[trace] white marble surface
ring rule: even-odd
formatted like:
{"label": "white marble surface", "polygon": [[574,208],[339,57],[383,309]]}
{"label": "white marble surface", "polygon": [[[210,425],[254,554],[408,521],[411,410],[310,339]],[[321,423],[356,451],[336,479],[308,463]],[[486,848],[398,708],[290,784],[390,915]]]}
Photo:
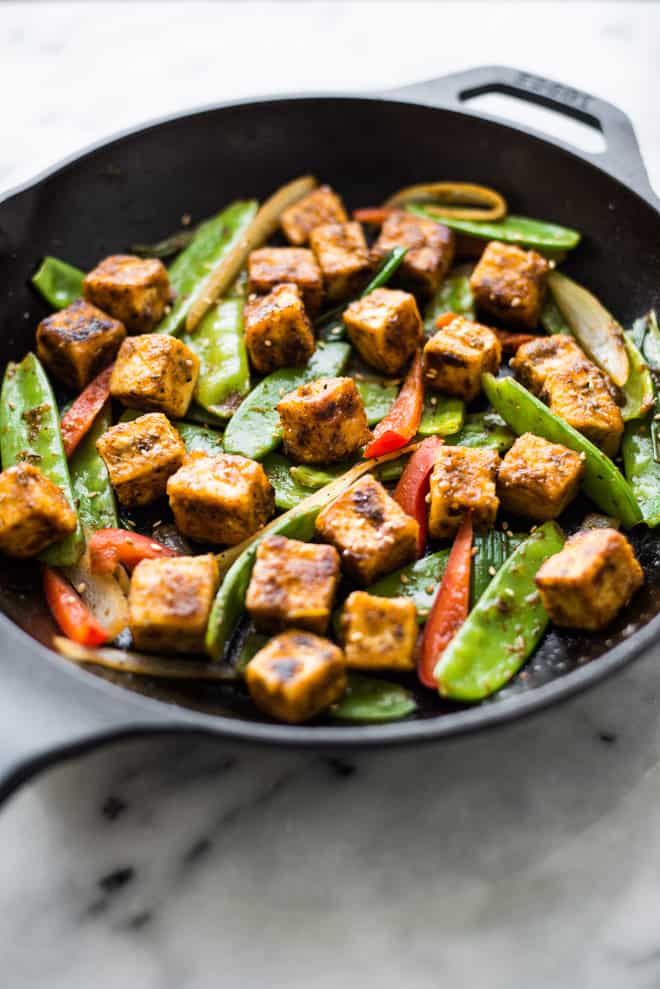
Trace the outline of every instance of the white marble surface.
{"label": "white marble surface", "polygon": [[[597,690],[540,717],[491,734],[418,749],[370,753],[348,763],[311,755],[225,747],[194,738],[126,742],[49,771],[14,797],[0,814],[0,957],[3,984],[10,989],[115,989],[182,989],[335,986],[424,989],[446,984],[481,989],[651,989],[660,985],[660,771],[660,657],[650,656]],[[0,4],[1,192],[65,154],[120,127],[202,102],[276,90],[385,87],[489,61],[508,63],[574,84],[617,102],[633,117],[656,190],[660,185],[660,134],[657,111],[660,10],[656,4],[417,4],[154,4]]]}

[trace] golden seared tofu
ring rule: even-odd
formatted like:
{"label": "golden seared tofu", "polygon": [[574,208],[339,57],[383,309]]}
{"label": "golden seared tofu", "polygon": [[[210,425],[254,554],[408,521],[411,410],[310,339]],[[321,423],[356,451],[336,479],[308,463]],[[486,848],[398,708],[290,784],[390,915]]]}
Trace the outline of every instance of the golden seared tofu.
{"label": "golden seared tofu", "polygon": [[110,394],[128,407],[151,411],[159,411],[173,418],[180,418],[185,415],[191,402],[199,371],[199,357],[178,338],[165,334],[146,334],[127,338],[119,350],[110,383]]}
{"label": "golden seared tofu", "polygon": [[504,509],[517,515],[529,518],[535,521],[544,521],[557,518],[577,494],[584,470],[584,456],[560,444],[552,443],[530,433],[525,433],[517,439],[500,464],[497,476],[497,494]]}
{"label": "golden seared tofu", "polygon": [[362,227],[358,222],[324,224],[314,228],[310,235],[310,245],[320,267],[328,300],[334,302],[346,299],[359,293],[366,285],[369,279],[371,268],[371,259]]}
{"label": "golden seared tofu", "polygon": [[77,300],[66,308],[49,316],[39,323],[36,334],[38,356],[53,378],[75,391],[82,391],[91,380],[113,361],[126,335],[125,325],[83,300]]}
{"label": "golden seared tofu", "polygon": [[145,505],[165,495],[168,478],[181,467],[185,453],[185,447],[179,434],[162,413],[150,413],[131,421],[114,425],[97,440],[97,449],[107,468],[111,483],[121,504],[129,506]]}
{"label": "golden seared tofu", "polygon": [[246,599],[246,608],[258,630],[266,632],[277,632],[289,627],[295,627],[323,635],[327,630],[340,573],[339,555],[334,547],[290,539],[277,535],[265,538],[259,545]]}
{"label": "golden seared tofu", "polygon": [[75,531],[77,523],[76,515],[61,489],[36,467],[27,463],[20,463],[0,473],[0,552],[22,559],[34,556],[51,544],[64,538]]}
{"label": "golden seared tofu", "polygon": [[248,284],[250,293],[267,294],[278,285],[285,283],[293,283],[297,285],[302,295],[306,310],[312,317],[320,310],[323,293],[323,285],[321,272],[313,253],[309,249],[303,248],[263,247],[251,252],[248,259]]}
{"label": "golden seared tofu", "polygon": [[281,228],[288,241],[295,246],[301,246],[307,243],[311,232],[318,226],[329,223],[345,223],[348,219],[342,200],[329,185],[322,185],[285,210],[281,217]]}
{"label": "golden seared tofu", "polygon": [[427,297],[436,293],[453,262],[455,249],[455,237],[450,229],[433,220],[415,216],[402,210],[393,210],[383,223],[380,234],[372,249],[372,255],[379,260],[383,259],[396,247],[406,247],[407,252],[395,276],[396,282],[411,291]]}
{"label": "golden seared tofu", "polygon": [[536,576],[536,582],[544,606],[552,621],[558,626],[596,631],[605,628],[626,604],[643,583],[644,578],[642,569],[629,542],[623,534],[614,529],[600,528],[578,533],[569,539],[561,551],[544,562]]}
{"label": "golden seared tofu", "polygon": [[537,326],[545,293],[547,279],[550,268],[548,262],[543,256],[532,250],[526,251],[516,246],[493,241],[486,246],[470,278],[470,284],[478,309],[498,320],[519,328],[532,330]]}
{"label": "golden seared tofu", "polygon": [[340,699],[346,689],[345,661],[342,650],[328,640],[302,630],[291,630],[275,637],[252,658],[245,671],[246,683],[253,702],[264,713],[278,720],[295,724],[309,720]]}
{"label": "golden seared tofu", "polygon": [[273,489],[261,464],[253,460],[237,455],[221,454],[214,457],[199,451],[187,455],[182,467],[168,480],[167,491],[177,527],[184,534],[197,541],[229,545],[238,544],[261,528],[273,514],[275,506]]}
{"label": "golden seared tofu", "polygon": [[347,668],[363,670],[385,670],[395,672],[409,672],[415,669],[415,651],[418,633],[415,604],[412,599],[404,597],[388,598],[378,597],[363,591],[355,591],[348,596],[342,611],[340,627]]}
{"label": "golden seared tofu", "polygon": [[287,454],[297,461],[305,463],[326,463],[338,461],[358,452],[371,438],[363,402],[352,377],[321,378],[303,385],[281,399],[277,406],[283,431],[283,441]]}
{"label": "golden seared tofu", "polygon": [[554,372],[576,366],[587,361],[586,356],[574,339],[567,335],[558,334],[548,337],[539,337],[520,346],[511,360],[510,364],[518,380],[535,395],[540,396],[544,388],[546,379]]}
{"label": "golden seared tofu", "polygon": [[624,425],[621,413],[612,395],[612,389],[606,375],[590,362],[584,362],[563,370],[556,371],[547,377],[542,396],[554,413],[585,436],[610,457],[615,456],[619,448]]}
{"label": "golden seared tofu", "polygon": [[333,502],[324,508],[318,516],[316,529],[321,539],[335,546],[340,554],[342,565],[346,572],[361,584],[369,585],[378,577],[403,565],[415,557],[419,527],[417,522],[403,511],[381,484],[367,474]]}
{"label": "golden seared tofu", "polygon": [[501,359],[501,345],[495,333],[487,327],[457,315],[450,323],[437,331],[425,345],[423,355],[425,381],[430,388],[471,401],[478,395],[481,389],[481,375],[485,372],[497,373]]}
{"label": "golden seared tofu", "polygon": [[302,295],[296,284],[277,285],[267,296],[253,296],[245,305],[243,314],[245,339],[251,363],[260,374],[267,374],[279,368],[304,366],[315,350],[315,340],[311,323],[305,311]]}
{"label": "golden seared tofu", "polygon": [[148,333],[161,321],[171,300],[171,291],[167,269],[159,259],[144,259],[128,255],[114,255],[105,259],[84,277],[83,292],[85,299],[122,322],[129,332]]}
{"label": "golden seared tofu", "polygon": [[379,287],[364,298],[355,301],[348,306],[343,315],[348,336],[364,360],[375,368],[392,375],[400,372],[423,341],[423,326],[416,300],[411,293]]}
{"label": "golden seared tofu", "polygon": [[491,528],[494,524],[499,505],[499,500],[496,493],[496,479],[499,462],[499,455],[493,450],[455,446],[444,446],[439,449],[430,480],[430,497],[429,531],[432,538],[443,539],[452,537],[461,525],[467,512],[471,512],[474,528],[484,530]]}
{"label": "golden seared tofu", "polygon": [[182,653],[203,653],[206,627],[213,602],[219,583],[219,568],[214,554],[163,559],[143,560],[135,569],[132,576],[129,595],[129,625],[135,646],[140,650]]}

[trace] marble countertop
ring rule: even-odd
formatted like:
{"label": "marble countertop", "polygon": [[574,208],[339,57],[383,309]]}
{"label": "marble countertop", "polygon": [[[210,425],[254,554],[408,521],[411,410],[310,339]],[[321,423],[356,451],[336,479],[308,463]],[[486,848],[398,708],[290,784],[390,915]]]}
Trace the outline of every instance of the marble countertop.
{"label": "marble countertop", "polygon": [[[191,737],[124,742],[51,769],[16,794],[0,812],[0,960],[7,989],[115,989],[183,989],[280,987],[433,989],[444,984],[481,989],[649,989],[660,985],[660,653],[655,652],[590,693],[532,719],[480,736],[420,748],[371,752],[353,760],[248,748]],[[656,4],[547,3],[143,3],[0,3],[0,90],[3,94],[0,193],[74,150],[122,127],[201,103],[274,91],[385,88],[482,63],[507,63],[584,88],[621,105],[635,122],[652,183],[660,189],[660,135],[656,103],[660,10]]]}

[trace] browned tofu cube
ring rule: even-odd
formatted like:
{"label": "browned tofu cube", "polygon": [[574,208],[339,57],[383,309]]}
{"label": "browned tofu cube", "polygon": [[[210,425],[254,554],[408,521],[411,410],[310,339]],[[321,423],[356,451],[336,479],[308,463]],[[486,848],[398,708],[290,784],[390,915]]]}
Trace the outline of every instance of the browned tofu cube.
{"label": "browned tofu cube", "polygon": [[415,651],[418,633],[415,603],[409,598],[404,597],[388,598],[378,597],[363,591],[355,591],[346,599],[341,618],[341,634],[347,667],[362,670],[386,670],[394,672],[409,672],[415,669]]}
{"label": "browned tofu cube", "polygon": [[545,521],[558,517],[577,494],[584,470],[584,456],[560,444],[552,443],[530,433],[525,433],[517,439],[500,464],[497,477],[497,493],[503,508],[511,513],[538,521]]}
{"label": "browned tofu cube", "polygon": [[96,445],[109,473],[111,483],[121,504],[129,506],[146,505],[165,494],[168,479],[182,464],[185,453],[185,447],[179,434],[164,415],[152,412],[129,422],[117,424],[105,432],[98,440]]}
{"label": "browned tofu cube", "polygon": [[0,473],[0,551],[10,556],[23,559],[35,556],[48,546],[74,532],[77,524],[76,515],[61,489],[36,467],[27,463],[20,463]]}
{"label": "browned tofu cube", "polygon": [[339,554],[332,546],[303,542],[274,535],[266,538],[259,544],[246,599],[246,608],[258,629],[267,632],[281,631],[288,627],[296,627],[323,635],[327,629],[340,572]]}
{"label": "browned tofu cube", "polygon": [[340,553],[342,565],[348,574],[363,585],[369,585],[378,577],[403,565],[415,557],[419,527],[417,522],[403,511],[382,485],[370,475],[366,475],[354,484],[351,488],[322,510],[317,519],[316,529],[321,539],[334,545]]}
{"label": "browned tofu cube", "polygon": [[243,316],[246,343],[251,363],[258,372],[265,375],[279,368],[305,366],[315,349],[315,341],[312,326],[305,310],[301,292],[296,284],[282,284],[273,289],[266,297],[254,296],[245,304]]}
{"label": "browned tofu cube", "polygon": [[382,225],[381,232],[372,249],[373,256],[382,261],[395,247],[404,247],[408,250],[395,276],[396,283],[410,291],[427,298],[435,294],[454,261],[455,239],[453,232],[442,224],[430,219],[415,216],[402,210],[393,210]]}
{"label": "browned tofu cube", "polygon": [[474,528],[484,530],[491,528],[494,524],[500,501],[496,494],[496,477],[499,464],[499,455],[493,450],[455,446],[440,447],[430,479],[430,496],[429,532],[433,538],[444,539],[452,537],[461,525],[467,512],[471,512]]}
{"label": "browned tofu cube", "polygon": [[619,448],[624,426],[621,412],[614,400],[608,379],[595,365],[585,362],[563,370],[556,371],[547,377],[542,395],[553,412],[584,435],[610,457],[615,456]]}
{"label": "browned tofu cube", "polygon": [[586,356],[574,339],[566,335],[558,334],[548,337],[539,337],[520,346],[510,363],[517,377],[525,387],[540,397],[547,378],[556,371],[579,365],[587,361]]}
{"label": "browned tofu cube", "polygon": [[549,269],[548,261],[534,250],[526,251],[516,246],[493,241],[486,247],[470,279],[470,285],[478,308],[497,320],[525,329],[533,329],[537,326],[544,297]]}
{"label": "browned tofu cube", "polygon": [[178,338],[165,334],[148,334],[127,338],[120,348],[110,382],[110,394],[128,407],[162,412],[172,418],[180,418],[184,416],[191,402],[199,371],[199,357]]}
{"label": "browned tofu cube", "polygon": [[250,293],[267,294],[278,285],[285,283],[295,283],[300,290],[307,312],[313,317],[321,307],[323,288],[321,272],[314,256],[310,250],[303,248],[264,247],[251,252],[248,259],[248,284]]}
{"label": "browned tofu cube", "polygon": [[36,335],[38,357],[46,367],[50,375],[74,391],[82,391],[91,380],[113,361],[126,334],[124,325],[83,300],[77,300],[66,308],[40,321]]}
{"label": "browned tofu cube", "polygon": [[186,456],[184,464],[168,481],[167,491],[177,527],[184,534],[197,541],[229,545],[238,544],[261,528],[274,513],[274,492],[262,465],[256,461],[237,455],[221,454],[214,457],[199,451]]}
{"label": "browned tofu cube", "polygon": [[317,227],[310,233],[310,244],[321,270],[328,300],[335,302],[357,295],[367,284],[371,270],[371,259],[362,227],[356,222],[326,224]]}
{"label": "browned tofu cube", "polygon": [[185,556],[164,559],[142,560],[132,574],[129,597],[129,625],[135,646],[140,650],[179,653],[200,653],[204,651],[204,641],[207,623],[219,581],[218,562],[213,554],[194,556]]}
{"label": "browned tofu cube", "polygon": [[305,463],[325,463],[336,462],[358,452],[371,438],[362,399],[352,378],[321,378],[303,385],[281,399],[277,406],[283,431],[283,441],[287,454],[297,461]]}
{"label": "browned tofu cube", "polygon": [[561,551],[545,561],[537,573],[536,582],[544,606],[553,622],[559,626],[596,631],[605,628],[628,602],[634,593],[643,583],[643,572],[630,544],[624,535],[614,529],[600,528],[578,533],[569,539]]}
{"label": "browned tofu cube", "polygon": [[416,300],[412,294],[380,287],[364,298],[355,301],[348,306],[343,315],[348,336],[364,360],[369,364],[390,375],[399,373],[423,341],[423,326]]}
{"label": "browned tofu cube", "polygon": [[253,702],[264,713],[278,720],[290,723],[301,723],[309,720],[340,699],[346,689],[345,661],[342,651],[331,642],[306,631],[291,630],[274,638],[252,658],[246,669],[246,683]]}
{"label": "browned tofu cube", "polygon": [[284,234],[290,243],[295,246],[301,246],[307,243],[311,232],[320,225],[330,223],[345,223],[348,218],[341,198],[326,184],[316,189],[284,211],[281,217],[281,227]]}
{"label": "browned tofu cube", "polygon": [[424,347],[424,376],[429,388],[472,401],[481,391],[481,375],[485,372],[497,373],[501,359],[501,346],[496,334],[489,328],[458,315],[447,325],[437,331]]}
{"label": "browned tofu cube", "polygon": [[114,255],[105,259],[85,277],[83,289],[85,299],[122,322],[129,332],[148,333],[160,322],[171,299],[171,291],[167,269],[159,259],[144,259],[128,255]]}

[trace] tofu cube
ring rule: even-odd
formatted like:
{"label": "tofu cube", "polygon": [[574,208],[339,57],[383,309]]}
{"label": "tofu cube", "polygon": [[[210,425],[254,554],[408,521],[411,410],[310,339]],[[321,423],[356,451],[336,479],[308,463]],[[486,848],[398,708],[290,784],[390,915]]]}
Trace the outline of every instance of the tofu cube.
{"label": "tofu cube", "polygon": [[547,377],[542,395],[553,412],[584,435],[610,457],[614,457],[620,446],[624,425],[620,410],[614,400],[608,379],[596,366],[588,362],[575,364],[569,369],[556,371]]}
{"label": "tofu cube", "polygon": [[397,290],[381,288],[370,293],[367,297],[355,301],[349,305],[343,314],[343,318],[349,338],[361,356],[367,363],[389,375],[399,374],[423,341],[423,326],[416,300],[412,294]]}
{"label": "tofu cube", "polygon": [[150,413],[129,422],[117,424],[105,432],[96,442],[97,449],[107,468],[111,483],[121,504],[128,506],[145,505],[165,495],[168,478],[184,463],[185,447],[179,434],[162,413]]}
{"label": "tofu cube", "polygon": [[342,200],[328,185],[322,185],[282,212],[281,221],[281,228],[288,241],[295,246],[302,246],[308,242],[310,234],[316,227],[329,223],[345,223],[348,219]]}
{"label": "tofu cube", "polygon": [[146,334],[141,336],[128,337],[121,345],[111,377],[110,394],[128,407],[160,412],[172,418],[180,418],[184,416],[191,402],[199,371],[199,357],[178,338],[164,334]]}
{"label": "tofu cube", "polygon": [[396,283],[410,291],[427,298],[435,294],[452,265],[455,251],[455,238],[453,232],[442,224],[430,219],[415,216],[402,210],[393,210],[383,223],[380,234],[372,249],[372,255],[379,260],[383,259],[396,247],[404,247],[408,249],[402,263],[394,277]]}
{"label": "tofu cube", "polygon": [[342,650],[328,640],[302,630],[292,630],[275,637],[255,655],[248,665],[245,674],[248,690],[255,705],[264,713],[278,720],[294,724],[310,720],[340,698],[346,690],[345,662]]}
{"label": "tofu cube", "polygon": [[519,328],[532,330],[537,326],[545,293],[547,279],[550,268],[548,262],[543,256],[532,250],[526,251],[517,246],[492,241],[486,247],[470,278],[470,285],[478,308],[495,319]]}
{"label": "tofu cube", "polygon": [[301,292],[296,284],[285,284],[276,286],[266,297],[254,296],[245,305],[243,315],[246,346],[252,365],[261,374],[267,374],[279,368],[305,366],[315,350],[315,341],[312,326],[305,310]]}
{"label": "tofu cube", "polygon": [[478,395],[481,389],[481,375],[485,372],[497,373],[501,360],[501,346],[496,334],[489,328],[458,315],[448,324],[434,334],[424,347],[424,375],[429,388],[471,401]]}
{"label": "tofu cube", "polygon": [[539,337],[520,346],[510,363],[518,380],[536,396],[540,396],[543,391],[546,379],[554,372],[577,366],[587,361],[586,356],[574,339],[566,335],[558,334],[548,337]]}
{"label": "tofu cube", "polygon": [[297,285],[302,295],[307,312],[313,317],[320,310],[323,293],[323,283],[320,269],[312,252],[304,248],[264,247],[251,252],[248,259],[248,285],[250,293],[267,294],[278,285],[285,283],[293,283]]}
{"label": "tofu cube", "polygon": [[105,259],[84,278],[83,292],[86,300],[123,323],[129,332],[148,333],[161,321],[171,300],[171,291],[167,269],[159,259],[144,259],[128,255],[114,255]]}
{"label": "tofu cube", "polygon": [[35,556],[48,546],[74,532],[77,525],[76,515],[61,489],[32,464],[20,463],[0,473],[0,552],[16,558],[25,559]]}
{"label": "tofu cube", "polygon": [[544,521],[557,518],[577,494],[584,470],[584,456],[560,444],[549,442],[530,433],[525,433],[517,439],[500,464],[497,477],[497,493],[503,508],[511,513],[538,521]]}
{"label": "tofu cube", "polygon": [[141,561],[132,574],[129,596],[129,625],[135,646],[140,650],[179,653],[203,653],[206,628],[211,608],[219,583],[219,568],[214,554]]}
{"label": "tofu cube", "polygon": [[310,233],[310,244],[322,273],[328,301],[335,302],[357,295],[367,284],[371,270],[371,259],[362,227],[356,222],[325,224],[317,227]]}
{"label": "tofu cube", "polygon": [[644,581],[642,569],[629,542],[623,534],[614,529],[600,528],[578,533],[569,539],[561,551],[544,562],[536,576],[536,582],[544,606],[553,622],[559,626],[594,631],[605,628],[628,602]]}
{"label": "tofu cube", "polygon": [[332,546],[309,543],[274,535],[266,538],[259,544],[246,599],[246,607],[258,630],[266,632],[279,632],[290,626],[323,635],[327,630],[340,573],[339,555]]}
{"label": "tofu cube", "polygon": [[440,447],[430,479],[430,498],[429,531],[432,538],[445,539],[452,537],[463,522],[466,512],[471,511],[475,529],[487,530],[493,526],[499,506],[499,500],[496,493],[496,478],[499,462],[498,453],[493,450],[455,446]]}
{"label": "tofu cube", "polygon": [[370,475],[366,475],[356,482],[351,488],[322,510],[317,519],[316,529],[321,539],[335,546],[339,551],[343,567],[347,573],[362,585],[369,585],[378,577],[406,564],[416,556],[419,527],[417,522],[403,511],[381,484]]}
{"label": "tofu cube", "polygon": [[81,391],[106,367],[113,361],[126,334],[124,325],[83,300],[77,300],[66,308],[49,316],[39,323],[36,334],[37,354],[51,376],[74,391]]}
{"label": "tofu cube", "polygon": [[214,457],[199,451],[186,456],[183,466],[168,480],[167,491],[177,527],[184,534],[197,541],[228,545],[236,545],[259,530],[273,514],[275,506],[273,489],[261,464],[253,460],[237,455],[221,454]]}
{"label": "tofu cube", "polygon": [[304,463],[329,463],[339,461],[358,452],[371,438],[363,401],[352,378],[343,377],[339,378],[321,378],[303,385],[281,399],[277,406],[283,433],[283,440],[286,453],[294,460]]}
{"label": "tofu cube", "polygon": [[415,604],[412,599],[404,597],[388,598],[378,597],[363,591],[355,591],[349,595],[342,611],[340,628],[347,668],[362,670],[385,670],[393,672],[412,672],[415,668],[415,652],[418,633]]}

